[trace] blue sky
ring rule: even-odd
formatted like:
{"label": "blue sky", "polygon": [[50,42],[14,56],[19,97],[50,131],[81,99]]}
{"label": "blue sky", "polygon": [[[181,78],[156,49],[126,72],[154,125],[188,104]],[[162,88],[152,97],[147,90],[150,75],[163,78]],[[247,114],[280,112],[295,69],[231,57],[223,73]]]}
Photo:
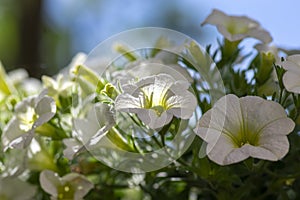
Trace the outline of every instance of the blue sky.
{"label": "blue sky", "polygon": [[[300,5],[300,1],[292,0],[279,1],[277,0],[187,0],[183,1],[177,0],[170,1],[154,0],[150,1],[126,0],[109,0],[111,1],[97,0],[78,1],[72,0],[46,0],[45,8],[49,19],[53,24],[71,32],[72,38],[72,46],[74,53],[80,51],[88,52],[99,43],[109,37],[122,31],[133,28],[149,26],[157,26],[169,28],[167,24],[162,23],[166,17],[166,13],[170,11],[170,7],[180,11],[180,15],[173,19],[176,23],[175,28],[197,40],[200,44],[205,45],[211,43],[215,43],[218,34],[215,27],[208,25],[200,28],[200,24],[212,9],[216,8],[228,14],[235,15],[246,15],[260,22],[265,29],[269,30],[274,39],[273,43],[278,46],[290,48],[300,48],[300,14],[299,9]],[[204,37],[200,32],[206,33]]]}

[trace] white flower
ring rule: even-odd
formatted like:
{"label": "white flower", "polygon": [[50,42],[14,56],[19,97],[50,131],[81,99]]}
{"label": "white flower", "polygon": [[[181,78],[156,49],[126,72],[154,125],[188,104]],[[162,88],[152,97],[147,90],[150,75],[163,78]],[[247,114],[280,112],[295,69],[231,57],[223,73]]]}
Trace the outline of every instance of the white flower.
{"label": "white flower", "polygon": [[[257,51],[264,57],[268,57],[269,58],[271,57],[270,54],[274,56],[274,60],[275,59],[271,65],[272,65],[272,69],[273,67],[273,63],[277,64],[275,65],[280,65],[281,61],[280,60],[279,53],[279,49],[274,45],[265,44],[259,43],[254,46]],[[278,82],[278,78],[275,69],[273,69],[271,73],[271,77],[266,86],[266,88],[262,88],[259,90],[266,91],[265,89],[268,88],[267,90],[270,90],[271,93],[268,94],[272,94],[279,89],[276,83],[274,82]]]}
{"label": "white flower", "polygon": [[37,187],[29,184],[30,183],[24,182],[16,178],[5,178],[1,179],[0,177],[0,199],[3,200],[32,200],[34,197],[37,191]]}
{"label": "white flower", "polygon": [[239,98],[234,95],[230,94],[223,97],[217,101],[213,108],[205,113],[200,120],[196,129],[195,128],[195,133],[203,139],[207,144],[206,153],[211,160],[221,165],[226,165],[239,162],[248,158],[251,157],[273,161],[276,161],[284,157],[287,153],[289,149],[289,143],[286,135],[293,131],[295,124],[292,120],[288,118],[283,108],[280,104],[254,96],[250,96]]}
{"label": "white flower", "polygon": [[227,40],[232,41],[236,41],[241,40],[248,37],[252,37],[262,41],[262,42],[266,43],[270,43],[272,40],[272,38],[268,32],[262,28],[258,22],[245,16],[229,16],[222,12],[218,10],[214,9],[212,13],[208,16],[202,24],[202,25],[207,24],[216,25],[218,30]]}
{"label": "white flower", "polygon": [[25,99],[17,104],[15,108],[15,114],[9,122],[4,128],[2,136],[2,143],[5,151],[8,148],[23,148],[27,147],[30,143],[34,135],[36,128],[42,125],[47,122],[55,115],[56,111],[56,105],[54,99],[46,95],[46,89],[38,96],[32,96]]}
{"label": "white flower", "polygon": [[169,75],[165,74],[156,75],[147,77],[141,79],[135,83],[124,85],[122,88],[124,92],[117,97],[115,101],[115,107],[116,111],[132,113],[136,113],[140,120],[153,129],[161,128],[172,120],[173,116],[184,119],[189,119],[195,110],[197,103],[195,96],[190,92],[188,90],[190,84],[186,81],[181,80],[177,81]]}
{"label": "white flower", "polygon": [[48,94],[56,99],[57,99],[59,95],[66,97],[71,94],[74,83],[70,81],[66,80],[62,74],[58,74],[55,81],[53,78],[46,76],[42,76],[42,80],[44,85],[47,89],[48,90]]}
{"label": "white flower", "polygon": [[300,91],[300,54],[295,54],[297,55],[288,56],[286,60],[281,63],[282,66],[286,71],[283,77],[283,83],[286,89],[291,92],[298,93],[299,95]]}
{"label": "white flower", "polygon": [[270,53],[273,54],[276,61],[277,62],[281,61],[280,60],[279,53],[279,49],[274,45],[272,45],[260,43],[258,45],[257,43],[254,47],[258,52],[262,53],[262,52],[266,53]]}
{"label": "white flower", "polygon": [[40,175],[40,182],[42,189],[51,195],[51,199],[61,199],[80,200],[93,188],[93,184],[82,175],[75,173],[70,173],[62,177],[61,177],[56,173],[52,171],[46,170],[44,170]]}
{"label": "white flower", "polygon": [[42,90],[42,86],[40,80],[34,78],[30,78],[27,71],[21,68],[9,72],[8,75],[8,79],[9,77],[10,81],[15,87],[18,91],[23,93],[27,96],[34,95],[38,93]]}
{"label": "white flower", "polygon": [[64,139],[64,143],[67,147],[64,151],[64,155],[71,160],[75,154],[80,152],[85,147],[90,147],[97,144],[100,140],[115,123],[114,114],[108,105],[100,103],[95,103],[97,104],[92,105],[87,112],[87,115],[82,118],[77,118],[73,120],[74,130],[74,138]]}

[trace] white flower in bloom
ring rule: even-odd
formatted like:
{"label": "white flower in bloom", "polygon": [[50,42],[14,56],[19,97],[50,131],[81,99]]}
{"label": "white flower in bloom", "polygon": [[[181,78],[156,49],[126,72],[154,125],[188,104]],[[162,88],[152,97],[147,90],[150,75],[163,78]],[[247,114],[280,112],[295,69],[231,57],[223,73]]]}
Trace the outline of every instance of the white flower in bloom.
{"label": "white flower in bloom", "polygon": [[34,78],[30,78],[27,71],[21,68],[9,72],[8,75],[8,79],[9,77],[10,81],[15,87],[18,91],[23,93],[27,96],[34,95],[41,92],[42,88],[42,84],[41,84],[40,80]]}
{"label": "white flower in bloom", "polygon": [[0,199],[3,200],[32,200],[34,197],[37,191],[37,187],[29,184],[30,183],[24,182],[16,178],[12,178],[6,177],[8,178],[0,178]]}
{"label": "white flower in bloom", "polygon": [[288,91],[296,93],[300,93],[300,54],[295,54],[297,55],[288,56],[286,60],[281,63],[282,66],[286,71],[283,77],[283,83],[285,87]]}
{"label": "white flower in bloom", "polygon": [[55,115],[56,111],[56,105],[54,99],[46,95],[46,89],[38,96],[32,96],[25,99],[17,104],[15,108],[15,114],[9,122],[4,128],[2,136],[2,143],[5,150],[8,148],[23,148],[27,147],[30,143],[34,135],[35,129],[40,126],[47,122]]}
{"label": "white flower in bloom", "polygon": [[89,147],[97,144],[100,140],[115,123],[114,114],[108,105],[100,103],[95,103],[97,104],[92,105],[90,109],[88,110],[87,115],[82,118],[77,118],[73,120],[74,132],[74,138],[64,139],[64,143],[67,147],[64,151],[64,155],[71,160],[75,154],[80,152],[84,146]]}
{"label": "white flower in bloom", "polygon": [[40,182],[42,189],[51,195],[51,199],[61,199],[80,200],[93,188],[93,184],[82,175],[75,173],[70,173],[62,177],[61,177],[56,173],[52,171],[46,170],[44,170],[40,175]]}
{"label": "white flower in bloom", "polygon": [[207,24],[216,25],[218,30],[227,40],[232,41],[237,41],[248,37],[252,37],[257,39],[260,40],[265,43],[269,43],[272,41],[272,37],[270,35],[266,30],[262,28],[258,22],[245,16],[229,16],[222,12],[218,10],[214,9],[212,13],[208,16],[202,24],[202,25]]}
{"label": "white flower in bloom", "polygon": [[139,118],[147,125],[151,128],[154,129],[160,128],[167,124],[172,120],[173,116],[184,119],[189,119],[195,110],[197,103],[195,96],[190,92],[188,90],[190,84],[186,81],[181,80],[177,81],[169,75],[164,74],[157,75],[146,77],[139,80],[138,82],[124,85],[122,88],[124,92],[117,97],[115,103],[115,109],[118,111],[132,113],[136,113]]}
{"label": "white flower in bloom", "polygon": [[48,94],[56,99],[60,95],[64,97],[66,97],[71,94],[74,83],[68,80],[66,80],[62,74],[58,74],[55,81],[53,78],[47,76],[43,76],[42,79],[44,85],[47,89],[48,90]]}
{"label": "white flower in bloom", "polygon": [[195,128],[195,133],[203,139],[207,144],[206,153],[211,160],[221,165],[226,165],[239,162],[248,158],[251,157],[273,161],[276,161],[284,157],[287,153],[289,149],[289,144],[287,136],[293,130],[295,125],[293,121],[287,117],[286,112],[280,104],[254,96],[250,96],[239,98],[235,95],[229,94],[217,101],[213,108],[205,113],[200,120],[196,129]]}

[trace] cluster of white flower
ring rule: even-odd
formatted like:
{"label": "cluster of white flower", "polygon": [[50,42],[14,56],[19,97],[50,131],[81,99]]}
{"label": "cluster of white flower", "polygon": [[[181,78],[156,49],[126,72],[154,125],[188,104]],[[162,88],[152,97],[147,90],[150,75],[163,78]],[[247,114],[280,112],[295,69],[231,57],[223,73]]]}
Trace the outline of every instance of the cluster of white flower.
{"label": "cluster of white flower", "polygon": [[[49,149],[49,138],[59,142],[62,156],[72,161],[76,156],[88,150],[99,148],[99,142],[105,137],[126,150],[143,154],[148,149],[136,144],[134,138],[121,134],[139,129],[138,133],[145,131],[148,135],[174,138],[177,131],[192,131],[201,138],[206,145],[205,152],[209,159],[220,165],[227,165],[240,162],[250,157],[264,160],[277,161],[283,158],[289,151],[289,143],[287,135],[294,130],[295,123],[288,115],[284,102],[291,93],[300,94],[300,55],[289,56],[280,62],[277,49],[268,45],[273,40],[269,33],[261,27],[259,23],[244,16],[229,16],[215,9],[202,24],[216,25],[219,31],[226,39],[222,51],[227,60],[217,63],[222,75],[231,70],[222,70],[232,62],[228,58],[235,55],[232,47],[237,48],[244,38],[252,37],[264,42],[256,46],[259,52],[253,63],[258,66],[254,70],[255,75],[253,84],[259,84],[249,95],[244,90],[226,90],[232,93],[219,98],[215,103],[210,99],[211,109],[204,109],[202,92],[208,95],[211,88],[205,88],[205,80],[200,83],[199,79],[210,77],[196,70],[199,66],[189,66],[190,62],[183,59],[186,54],[198,62],[209,63],[195,44],[190,42],[181,45],[175,56],[170,53],[153,51],[150,59],[140,58],[131,52],[124,55],[130,58],[125,67],[121,68],[115,64],[100,76],[97,71],[85,65],[86,56],[82,54],[69,65],[69,73],[59,74],[56,79],[44,76],[41,84],[36,84],[35,95],[24,86],[26,73],[22,72],[7,74],[0,64],[0,104],[3,115],[0,119],[1,147],[8,155],[15,150],[23,149],[28,157],[24,162],[33,169],[40,171],[40,179],[41,188],[50,195],[52,199],[82,199],[93,187],[93,183],[85,177],[77,173],[65,173],[58,168],[56,159],[59,151]],[[36,188],[19,180],[20,179],[0,178],[0,198],[4,197],[18,199],[12,191],[3,189],[6,184],[13,184],[28,190],[27,199],[32,198]],[[3,163],[4,167],[0,171],[7,172],[11,169]],[[179,122],[187,122],[184,126],[179,127]],[[26,172],[18,168],[18,175]],[[232,82],[229,88],[237,88]],[[163,137],[162,145],[168,144]],[[153,144],[146,138],[147,144]],[[66,174],[61,178],[58,174]],[[202,111],[202,117],[197,117]],[[273,68],[276,63],[278,69]],[[276,103],[276,94],[279,98]]]}

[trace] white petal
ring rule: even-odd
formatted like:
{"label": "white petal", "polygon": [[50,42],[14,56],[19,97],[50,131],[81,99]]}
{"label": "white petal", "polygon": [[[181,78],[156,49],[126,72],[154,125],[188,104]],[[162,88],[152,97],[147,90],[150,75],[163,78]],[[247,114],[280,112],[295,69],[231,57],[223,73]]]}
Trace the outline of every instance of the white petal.
{"label": "white petal", "polygon": [[260,27],[259,28],[250,30],[248,33],[249,36],[257,39],[267,44],[268,43],[270,43],[273,39],[268,31],[265,30]]}
{"label": "white petal", "polygon": [[100,127],[98,123],[89,121],[88,119],[75,119],[73,120],[74,130],[76,135],[75,135],[80,141],[84,143],[84,144],[88,142],[90,138],[94,136],[101,127]]}
{"label": "white petal", "polygon": [[[183,80],[187,81],[192,82],[192,79],[186,70],[182,67],[178,65],[173,64],[173,65],[168,64],[168,65],[163,64],[160,60],[154,59],[153,60],[149,60],[141,62],[137,64],[133,62],[134,67],[128,70],[128,73],[132,75],[134,77],[141,78],[154,75],[161,74],[167,74],[171,76],[176,80]],[[158,56],[162,55],[163,54],[158,54]]]}
{"label": "white petal", "polygon": [[286,118],[287,116],[285,111],[281,105],[275,102],[266,100],[259,97],[253,96],[246,96],[248,97],[243,97],[240,99],[241,107],[242,107],[243,119],[246,123],[247,127],[243,127],[247,130],[253,133],[255,133],[260,130],[268,124],[277,119],[282,118]]}
{"label": "white petal", "polygon": [[[290,71],[292,73],[294,73],[298,75],[300,74],[300,64],[297,63],[297,61],[285,60],[287,61],[280,62],[280,63],[284,69]],[[299,56],[300,58],[300,55]]]}
{"label": "white petal", "polygon": [[[205,142],[209,143],[213,143],[215,144],[217,142],[219,138],[222,134],[223,133],[219,130],[215,130],[217,129],[211,128],[198,127],[194,129],[195,134],[196,134],[202,138]],[[210,145],[210,147],[212,147],[215,145]],[[208,149],[209,151],[212,149]],[[231,142],[230,140],[229,142]]]}
{"label": "white petal", "polygon": [[252,146],[247,144],[248,150],[249,157],[250,156],[254,158],[262,159],[272,161],[277,161],[278,159],[274,153],[270,150],[265,148],[262,146]]}
{"label": "white petal", "polygon": [[294,55],[288,56],[287,60],[292,62],[298,65],[298,69],[300,65],[300,54],[298,54]]}
{"label": "white petal", "polygon": [[151,109],[147,110],[145,109],[141,109],[137,114],[140,119],[147,125],[152,129],[156,129],[160,128],[169,123],[172,119],[172,115],[166,112],[164,112],[159,116],[157,115],[155,111]]}
{"label": "white petal", "polygon": [[[295,73],[292,71],[288,71],[284,74],[283,78],[283,82],[285,87],[288,91],[296,93],[300,93],[300,73],[299,74]],[[298,70],[300,71],[300,69]]]}
{"label": "white petal", "polygon": [[27,95],[33,95],[39,93],[42,89],[42,85],[40,80],[38,79],[33,78],[29,78],[25,80],[24,80],[21,85],[22,89],[26,92]]}
{"label": "white petal", "polygon": [[45,171],[42,171],[39,178],[40,184],[43,190],[50,194],[51,195],[55,197],[57,197],[57,189],[60,185],[61,187],[61,182],[60,182],[58,174],[57,174],[52,171],[48,170],[43,170]]}
{"label": "white petal", "polygon": [[68,183],[67,182],[71,184],[75,191],[74,198],[74,200],[80,200],[94,187],[92,183],[83,176],[79,174],[73,173],[71,173],[66,175],[60,180],[64,183]]}
{"label": "white petal", "polygon": [[86,60],[87,59],[87,55],[85,53],[81,52],[78,53],[72,58],[71,63],[66,67],[70,68],[75,67],[75,66],[83,64]]}
{"label": "white petal", "polygon": [[231,142],[229,138],[221,134],[216,143],[208,143],[207,146],[207,154],[209,158],[210,159],[220,165],[225,165],[225,159],[228,155],[231,152],[235,149]]}
{"label": "white petal", "polygon": [[277,159],[275,155],[269,150],[262,147],[258,147],[247,144],[246,144],[241,147],[242,148],[237,148],[230,152],[224,161],[225,166],[226,165],[236,163],[244,160],[251,156],[251,157],[268,160],[272,161],[276,161]]}
{"label": "white petal", "polygon": [[21,149],[26,147],[30,144],[32,137],[33,139],[34,132],[32,131],[26,132],[20,129],[18,120],[15,118],[13,118],[4,128],[2,136],[2,142],[4,150],[5,151],[9,148],[16,148]]}
{"label": "white petal", "polygon": [[94,146],[99,143],[101,139],[105,136],[107,128],[105,125],[104,127],[103,127],[97,131],[97,133],[89,140],[87,144],[84,145],[89,148],[93,146]]}
{"label": "white petal", "polygon": [[212,12],[205,20],[202,24],[202,25],[207,24],[217,25],[220,24],[224,24],[228,23],[230,19],[229,20],[228,14],[227,16],[224,12],[214,9]]}
{"label": "white petal", "polygon": [[17,119],[15,117],[11,119],[9,123],[5,126],[1,137],[4,148],[8,147],[11,141],[19,137],[23,134],[24,134],[24,130],[23,132],[19,127],[19,124]]}
{"label": "white petal", "polygon": [[20,102],[16,104],[15,108],[15,112],[18,113],[24,113],[26,112],[28,107],[30,107],[34,108],[35,106],[35,102],[36,96],[31,96],[29,97],[24,99]]}
{"label": "white petal", "polygon": [[30,131],[11,141],[9,145],[9,147],[14,148],[20,149],[24,149],[24,148],[28,147],[32,140],[34,136],[34,132],[35,131],[31,130]]}
{"label": "white petal", "polygon": [[295,122],[292,119],[285,117],[277,119],[276,119],[269,123],[264,126],[260,131],[260,135],[263,136],[267,136],[272,137],[275,135],[287,135],[292,132],[295,126]]}
{"label": "white petal", "polygon": [[238,135],[243,125],[242,114],[239,99],[234,95],[229,94],[223,97],[216,102],[213,108],[207,115],[206,113],[200,118],[199,125],[201,126],[205,125],[204,127],[208,128],[212,128],[221,131],[225,134],[229,135],[236,136]]}
{"label": "white petal", "polygon": [[93,105],[92,106],[85,117],[86,118],[78,118],[73,120],[74,129],[76,136],[82,143],[86,144],[91,142],[91,138],[94,141],[98,138],[101,131],[101,135],[107,132],[111,127],[115,125],[114,113],[111,111],[109,106],[105,104],[99,103]]}
{"label": "white petal", "polygon": [[23,80],[28,78],[28,73],[25,69],[19,68],[21,69],[17,69],[9,72],[8,74],[9,78],[14,85],[21,83]]}
{"label": "white petal", "polygon": [[129,94],[125,94],[127,93],[118,95],[115,101],[115,108],[117,111],[126,112],[131,112],[136,108],[140,108],[142,107],[141,103],[139,99],[134,97]]}
{"label": "white petal", "polygon": [[56,111],[56,105],[55,101],[52,97],[46,96],[45,96],[39,101],[38,101],[36,106],[35,109],[36,114],[40,115],[34,124],[35,128],[36,127],[40,126],[48,121],[55,115]]}
{"label": "white petal", "polygon": [[197,101],[195,96],[191,93],[186,91],[187,92],[183,91],[182,92],[180,96],[173,96],[167,100],[167,105],[171,106],[170,110],[166,111],[172,113],[173,115],[179,118],[185,119],[189,119],[193,114],[193,113],[195,110],[197,105]]}
{"label": "white petal", "polygon": [[170,90],[175,94],[178,95],[183,91],[188,90],[189,86],[190,88],[190,83],[186,81],[179,80],[172,84],[171,88],[170,86]]}
{"label": "white petal", "polygon": [[278,135],[272,135],[274,136],[266,135],[262,135],[259,142],[260,142],[260,146],[272,152],[276,156],[278,160],[282,158],[288,153],[289,149],[289,142],[287,137],[286,136]]}
{"label": "white petal", "polygon": [[58,86],[55,80],[52,78],[48,76],[44,76],[46,75],[42,76],[42,80],[45,87],[47,88],[51,88],[53,91],[53,89],[57,89]]}
{"label": "white petal", "polygon": [[235,163],[237,163],[246,159],[249,157],[248,146],[244,145],[246,146],[240,147],[242,148],[237,148],[233,149],[230,153],[228,153],[224,159],[223,163],[221,164],[226,165],[227,165]]}
{"label": "white petal", "polygon": [[64,156],[70,160],[72,160],[76,153],[78,153],[78,152],[82,147],[84,145],[77,140],[73,138],[67,138],[69,139],[64,139],[63,142],[66,147],[63,151]]}

